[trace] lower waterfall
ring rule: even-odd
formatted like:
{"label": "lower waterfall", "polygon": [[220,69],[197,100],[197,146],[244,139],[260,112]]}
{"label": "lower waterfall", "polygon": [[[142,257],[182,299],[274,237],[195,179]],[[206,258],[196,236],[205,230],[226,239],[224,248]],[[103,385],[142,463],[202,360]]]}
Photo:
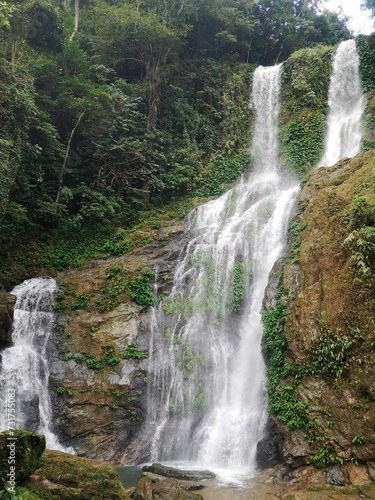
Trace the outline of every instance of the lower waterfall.
{"label": "lower waterfall", "polygon": [[265,384],[265,367],[260,348],[262,334],[261,307],[270,272],[275,262],[283,252],[288,219],[299,189],[297,182],[281,172],[277,160],[277,140],[281,65],[269,68],[258,67],[254,75],[251,102],[255,115],[255,124],[251,149],[254,167],[252,173],[221,197],[195,209],[190,215],[190,241],[180,258],[176,270],[171,294],[153,311],[151,330],[148,398],[148,413],[143,433],[149,444],[149,459],[209,468],[217,472],[222,479],[232,481],[254,475],[256,468],[255,456],[257,442],[263,437],[267,418]]}
{"label": "lower waterfall", "polygon": [[46,352],[48,340],[53,327],[54,317],[52,310],[52,304],[53,296],[57,289],[55,280],[48,278],[35,278],[24,281],[10,292],[17,297],[11,334],[13,345],[1,352],[0,386],[1,392],[5,397],[1,400],[0,423],[0,431],[7,430],[9,426],[6,407],[8,393],[14,395],[15,402],[14,417],[15,423],[14,428],[29,430],[45,436],[47,448],[73,453],[73,449],[67,449],[61,445],[52,430],[52,408],[48,389],[49,371]]}

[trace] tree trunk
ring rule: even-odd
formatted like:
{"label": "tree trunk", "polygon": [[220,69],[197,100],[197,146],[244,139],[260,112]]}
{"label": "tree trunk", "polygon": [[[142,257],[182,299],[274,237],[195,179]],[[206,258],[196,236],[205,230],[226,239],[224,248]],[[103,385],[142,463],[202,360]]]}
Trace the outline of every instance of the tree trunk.
{"label": "tree trunk", "polygon": [[74,29],[70,37],[69,42],[72,42],[73,39],[76,34],[77,34],[79,26],[79,0],[75,0],[75,20]]}
{"label": "tree trunk", "polygon": [[59,173],[58,180],[58,188],[55,203],[59,203],[61,192],[63,185],[63,178],[65,173],[68,157],[69,159],[69,154],[70,152],[72,139],[75,132],[85,112],[84,110],[79,116],[74,127],[73,128],[69,136],[65,155],[63,163]]}

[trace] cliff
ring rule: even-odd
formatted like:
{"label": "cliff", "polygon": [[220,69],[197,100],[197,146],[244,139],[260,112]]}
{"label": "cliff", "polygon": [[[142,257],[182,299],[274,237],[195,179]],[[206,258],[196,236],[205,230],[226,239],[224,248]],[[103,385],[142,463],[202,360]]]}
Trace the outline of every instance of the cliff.
{"label": "cliff", "polygon": [[147,381],[147,361],[150,331],[149,307],[155,297],[162,297],[170,286],[176,259],[184,245],[184,223],[179,221],[154,232],[154,241],[122,256],[88,263],[81,268],[60,273],[58,280],[60,290],[55,303],[57,318],[49,349],[51,386],[55,428],[63,444],[73,446],[78,454],[116,463],[141,461],[143,451],[135,436],[141,426],[145,412]]}
{"label": "cliff", "polygon": [[369,151],[350,160],[345,158],[334,167],[314,170],[310,173],[300,195],[297,213],[289,228],[290,253],[283,263],[278,263],[265,302],[264,322],[265,326],[264,350],[269,365],[269,398],[273,424],[278,441],[278,449],[286,463],[294,468],[308,464],[344,466],[346,481],[351,482],[350,473],[356,465],[368,464],[362,472],[362,482],[375,479],[375,375],[374,322],[375,298],[375,152]]}

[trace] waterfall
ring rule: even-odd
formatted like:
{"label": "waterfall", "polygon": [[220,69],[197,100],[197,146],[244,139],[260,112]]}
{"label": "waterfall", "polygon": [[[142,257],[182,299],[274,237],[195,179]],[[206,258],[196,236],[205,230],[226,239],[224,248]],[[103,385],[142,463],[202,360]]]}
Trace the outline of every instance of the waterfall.
{"label": "waterfall", "polygon": [[176,269],[172,292],[152,313],[149,368],[148,413],[143,434],[150,449],[150,459],[206,467],[217,472],[226,480],[254,476],[256,445],[263,436],[266,419],[265,368],[260,348],[262,333],[260,312],[269,273],[284,249],[287,221],[298,191],[298,184],[281,173],[277,161],[277,138],[281,65],[269,68],[258,67],[254,75],[251,103],[255,116],[252,146],[253,172],[221,197],[195,209],[189,216],[190,242],[182,253]]}
{"label": "waterfall", "polygon": [[361,120],[365,107],[365,99],[362,88],[359,72],[359,58],[354,40],[349,40],[340,43],[335,53],[333,61],[333,67],[328,97],[329,111],[327,119],[327,132],[325,140],[324,154],[318,165],[327,166],[331,166],[344,157],[352,157],[359,153],[363,131],[362,128]]}
{"label": "waterfall", "polygon": [[15,406],[13,414],[15,423],[14,428],[29,430],[45,435],[47,448],[70,452],[74,450],[67,449],[60,445],[57,438],[52,431],[52,414],[51,403],[48,390],[49,372],[46,353],[47,343],[54,323],[54,315],[51,309],[53,296],[57,289],[55,280],[48,278],[36,278],[25,281],[14,288],[11,293],[17,297],[15,307],[13,324],[11,334],[14,345],[1,352],[0,384],[1,392],[4,396],[1,402],[0,421],[0,430],[8,430],[9,422],[6,409],[7,397],[12,394],[12,402],[15,398]]}

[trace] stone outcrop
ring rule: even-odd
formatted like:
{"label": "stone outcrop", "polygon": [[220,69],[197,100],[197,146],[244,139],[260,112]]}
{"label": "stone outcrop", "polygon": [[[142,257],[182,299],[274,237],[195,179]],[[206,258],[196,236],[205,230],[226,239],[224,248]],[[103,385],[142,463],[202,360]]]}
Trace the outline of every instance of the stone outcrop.
{"label": "stone outcrop", "polygon": [[130,500],[130,497],[119,481],[115,468],[95,460],[75,456],[64,453],[58,451],[46,450],[42,457],[42,465],[27,480],[22,483],[22,486],[34,492],[39,498],[52,498],[58,500],[74,499],[85,500]]}
{"label": "stone outcrop", "polygon": [[[14,483],[18,483],[31,475],[40,465],[40,458],[45,449],[46,444],[44,436],[37,435],[27,431],[19,430],[0,432],[0,489],[6,486],[10,486],[15,487]],[[10,480],[14,484],[9,484]]]}
{"label": "stone outcrop", "polygon": [[159,463],[153,463],[152,465],[143,467],[142,470],[146,472],[150,472],[158,475],[187,481],[199,481],[213,479],[217,476],[214,473],[208,470],[189,470],[179,469],[172,467],[165,466]]}
{"label": "stone outcrop", "polygon": [[144,457],[141,443],[136,440],[135,436],[142,423],[145,414],[147,378],[147,360],[149,340],[149,307],[135,302],[130,295],[131,289],[125,284],[140,277],[145,270],[155,271],[155,276],[149,278],[151,288],[157,288],[159,297],[170,289],[176,260],[185,243],[184,222],[161,229],[157,238],[151,243],[119,257],[88,263],[80,269],[67,271],[59,275],[58,282],[60,289],[55,308],[60,311],[50,343],[49,352],[55,429],[62,443],[73,447],[78,454],[115,463],[132,463],[141,461]]}
{"label": "stone outcrop", "polygon": [[204,500],[201,494],[192,492],[188,483],[179,481],[177,479],[171,478],[160,480],[152,480],[149,476],[145,476],[140,479],[133,495],[132,494],[132,499],[137,500]]}
{"label": "stone outcrop", "polygon": [[16,296],[12,295],[1,289],[0,290],[0,350],[10,346],[11,344],[10,330],[13,318],[14,305],[16,301]]}
{"label": "stone outcrop", "polygon": [[[362,474],[360,484],[373,480],[371,464],[350,474],[349,469],[357,463],[372,464],[375,459],[375,354],[374,343],[375,321],[375,253],[370,239],[366,241],[366,234],[372,233],[375,221],[375,154],[373,150],[351,159],[342,160],[336,167],[319,169],[311,172],[300,196],[297,220],[301,232],[294,242],[292,254],[283,265],[282,279],[283,299],[289,311],[284,330],[287,343],[284,359],[291,373],[298,374],[298,384],[293,376],[282,379],[277,390],[281,394],[284,386],[294,387],[295,402],[305,409],[306,428],[292,428],[275,416],[271,418],[277,429],[279,450],[288,465],[298,467],[312,463],[325,465],[330,463],[345,464],[345,474],[337,469],[332,469],[329,476],[329,484],[357,484],[355,477]],[[265,307],[272,308],[276,302],[269,294]]]}

